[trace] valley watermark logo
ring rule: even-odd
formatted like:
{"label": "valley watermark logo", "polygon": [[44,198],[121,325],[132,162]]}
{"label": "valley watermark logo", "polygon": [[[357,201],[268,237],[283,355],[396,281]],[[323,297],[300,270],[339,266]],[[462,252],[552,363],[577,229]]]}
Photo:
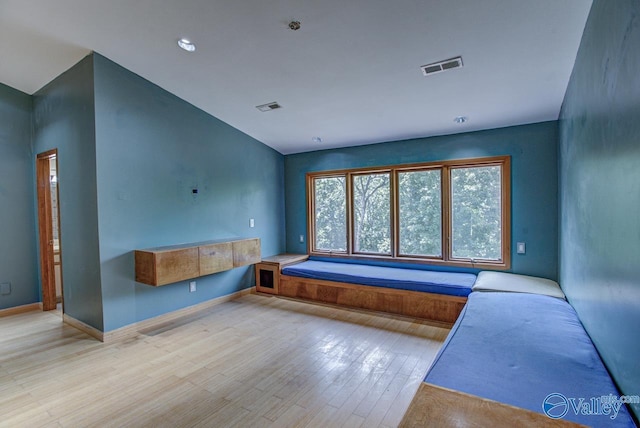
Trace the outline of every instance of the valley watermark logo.
{"label": "valley watermark logo", "polygon": [[606,415],[612,420],[617,417],[621,407],[625,404],[636,404],[640,403],[640,397],[636,395],[630,396],[618,396],[611,394],[603,396],[587,398],[577,398],[567,397],[560,393],[551,393],[543,399],[542,408],[544,413],[551,419],[560,419],[566,416],[570,411],[576,415],[590,415],[597,416]]}

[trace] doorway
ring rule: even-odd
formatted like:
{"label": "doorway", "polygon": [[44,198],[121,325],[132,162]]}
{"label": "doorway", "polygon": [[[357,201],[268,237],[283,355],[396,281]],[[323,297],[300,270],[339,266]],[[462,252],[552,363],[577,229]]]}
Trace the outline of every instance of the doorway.
{"label": "doorway", "polygon": [[58,303],[62,304],[60,309],[64,312],[63,305],[62,258],[60,229],[58,175],[58,163],[57,148],[37,155],[36,163],[37,183],[38,215],[42,293],[43,311],[56,310]]}

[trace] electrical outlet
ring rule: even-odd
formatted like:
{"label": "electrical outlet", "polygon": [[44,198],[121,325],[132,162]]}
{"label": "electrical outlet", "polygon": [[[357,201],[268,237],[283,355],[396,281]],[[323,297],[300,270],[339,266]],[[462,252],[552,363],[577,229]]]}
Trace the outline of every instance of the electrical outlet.
{"label": "electrical outlet", "polygon": [[299,235],[299,241],[300,243],[304,243],[304,235],[300,234],[302,235]]}
{"label": "electrical outlet", "polygon": [[10,282],[6,282],[4,283],[0,283],[0,295],[7,295],[11,294],[11,284]]}
{"label": "electrical outlet", "polygon": [[517,245],[517,254],[525,254],[526,252],[526,244],[523,242],[518,242]]}
{"label": "electrical outlet", "polygon": [[189,292],[196,292],[196,281],[191,281],[189,284]]}
{"label": "electrical outlet", "polygon": [[253,228],[255,225],[254,219],[252,218],[251,217],[249,224],[250,222],[250,228]]}

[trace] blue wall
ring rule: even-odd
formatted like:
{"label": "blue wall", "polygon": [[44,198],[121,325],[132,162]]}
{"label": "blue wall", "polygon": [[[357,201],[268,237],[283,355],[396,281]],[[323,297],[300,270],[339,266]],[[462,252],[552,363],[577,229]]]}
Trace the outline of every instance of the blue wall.
{"label": "blue wall", "polygon": [[93,59],[90,55],[34,94],[34,142],[35,154],[58,148],[58,181],[60,201],[61,248],[64,304],[65,313],[102,331],[103,326],[98,237],[97,199],[93,80]]}
{"label": "blue wall", "polygon": [[[96,144],[101,278],[105,331],[234,292],[254,285],[253,267],[243,267],[197,279],[197,292],[189,294],[187,281],[157,288],[134,282],[134,249],[231,237],[260,237],[263,255],[279,254],[284,251],[284,157],[270,148],[99,55],[94,54]],[[249,218],[255,218],[255,228],[249,228]],[[196,197],[191,193],[194,187],[200,190]]]}
{"label": "blue wall", "polygon": [[0,84],[0,267],[0,283],[11,282],[11,295],[0,295],[0,309],[39,302],[36,236],[35,223],[34,169],[31,142],[32,98],[28,95]]}
{"label": "blue wall", "polygon": [[[640,230],[640,0],[594,0],[561,112],[560,129],[560,230],[560,279],[563,288],[623,393],[637,395],[640,391]],[[640,415],[640,405],[634,408],[636,416]]]}
{"label": "blue wall", "polygon": [[[287,234],[287,252],[306,253],[306,243],[299,243],[299,235],[306,235],[305,173],[315,171],[363,167],[504,155],[511,155],[512,165],[512,272],[535,275],[553,279],[557,279],[557,183],[557,122],[546,122],[537,124],[437,137],[401,141],[291,155],[285,157],[285,179]],[[527,243],[527,252],[524,256],[515,254],[515,243],[523,241]]]}
{"label": "blue wall", "polygon": [[[10,100],[11,113],[23,107],[25,126],[15,132],[24,145],[22,170],[26,164],[27,202],[25,223],[31,238],[25,246],[30,248],[32,259],[25,269],[34,279],[23,300],[27,303],[38,300],[35,224],[33,154],[58,148],[63,277],[66,314],[105,332],[139,321],[250,287],[254,284],[253,270],[246,267],[198,279],[198,292],[189,294],[186,282],[157,288],[134,283],[133,249],[222,238],[261,237],[263,255],[273,255],[284,251],[284,157],[275,151],[97,54],[92,54],[33,95],[33,151],[29,144],[31,137],[31,97],[3,87],[0,98]],[[11,137],[12,125],[3,123],[1,129]],[[16,154],[17,143],[10,153],[3,143],[0,153]],[[255,228],[249,228],[249,218],[255,219]],[[12,169],[21,168],[20,162],[12,162]],[[197,197],[191,193],[194,187],[200,189]],[[2,305],[13,306],[20,303],[8,302]],[[21,231],[12,224],[12,233]]]}

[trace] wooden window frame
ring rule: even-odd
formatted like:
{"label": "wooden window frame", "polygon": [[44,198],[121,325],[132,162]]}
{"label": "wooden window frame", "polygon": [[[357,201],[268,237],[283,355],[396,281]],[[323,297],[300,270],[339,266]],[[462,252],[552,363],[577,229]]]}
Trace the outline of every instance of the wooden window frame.
{"label": "wooden window frame", "polygon": [[[395,215],[394,202],[395,175],[392,169],[381,169],[373,172],[368,170],[362,171],[352,172],[346,177],[350,184],[348,196],[348,209],[350,226],[347,230],[351,231],[348,234],[350,254],[358,256],[370,257],[393,257],[395,253],[393,248],[394,236],[394,227],[393,227]],[[355,243],[356,239],[355,228],[355,211],[353,208],[353,195],[354,181],[355,177],[375,174],[389,174],[389,208],[390,224],[389,222],[391,244],[389,253],[377,253],[361,251],[357,251]],[[315,243],[315,235],[314,240]]]}
{"label": "wooden window frame", "polygon": [[[391,261],[403,263],[414,263],[442,266],[502,270],[508,270],[511,266],[511,177],[510,156],[497,156],[491,157],[453,160],[434,162],[314,172],[306,173],[307,217],[307,253],[313,256],[347,258],[358,260],[368,260]],[[482,166],[501,166],[501,234],[502,256],[500,260],[481,260],[456,258],[452,257],[452,234],[451,169]],[[441,201],[442,257],[431,256],[407,255],[400,254],[399,229],[399,220],[398,173],[438,169],[441,173]],[[378,173],[390,173],[390,204],[391,254],[357,253],[354,249],[353,176]],[[315,248],[315,178],[345,177],[346,198],[346,251],[335,251],[319,250]]]}
{"label": "wooden window frame", "polygon": [[[441,163],[424,165],[416,167],[398,167],[394,169],[394,174],[396,186],[393,191],[394,199],[394,219],[395,219],[393,236],[394,244],[394,255],[398,260],[407,259],[413,261],[418,260],[428,262],[440,263],[444,260],[446,252],[446,236],[445,218],[444,213],[446,208],[445,199],[446,195],[445,186],[445,181],[448,182],[448,178],[445,178],[445,166]],[[400,173],[413,172],[432,171],[437,169],[440,173],[441,193],[441,243],[440,256],[419,255],[409,254],[402,254],[400,251],[400,218],[399,177]]]}
{"label": "wooden window frame", "polygon": [[[307,214],[308,236],[313,237],[313,241],[309,240],[307,247],[307,253],[311,254],[312,248],[314,254],[331,255],[338,255],[345,256],[350,254],[351,249],[350,238],[351,234],[350,217],[351,194],[350,183],[347,176],[340,172],[336,173],[325,173],[307,174],[306,182],[307,190]],[[338,178],[345,177],[346,216],[345,221],[346,222],[345,251],[338,251],[318,249],[315,248],[315,232],[316,228],[315,223],[315,178]]]}

